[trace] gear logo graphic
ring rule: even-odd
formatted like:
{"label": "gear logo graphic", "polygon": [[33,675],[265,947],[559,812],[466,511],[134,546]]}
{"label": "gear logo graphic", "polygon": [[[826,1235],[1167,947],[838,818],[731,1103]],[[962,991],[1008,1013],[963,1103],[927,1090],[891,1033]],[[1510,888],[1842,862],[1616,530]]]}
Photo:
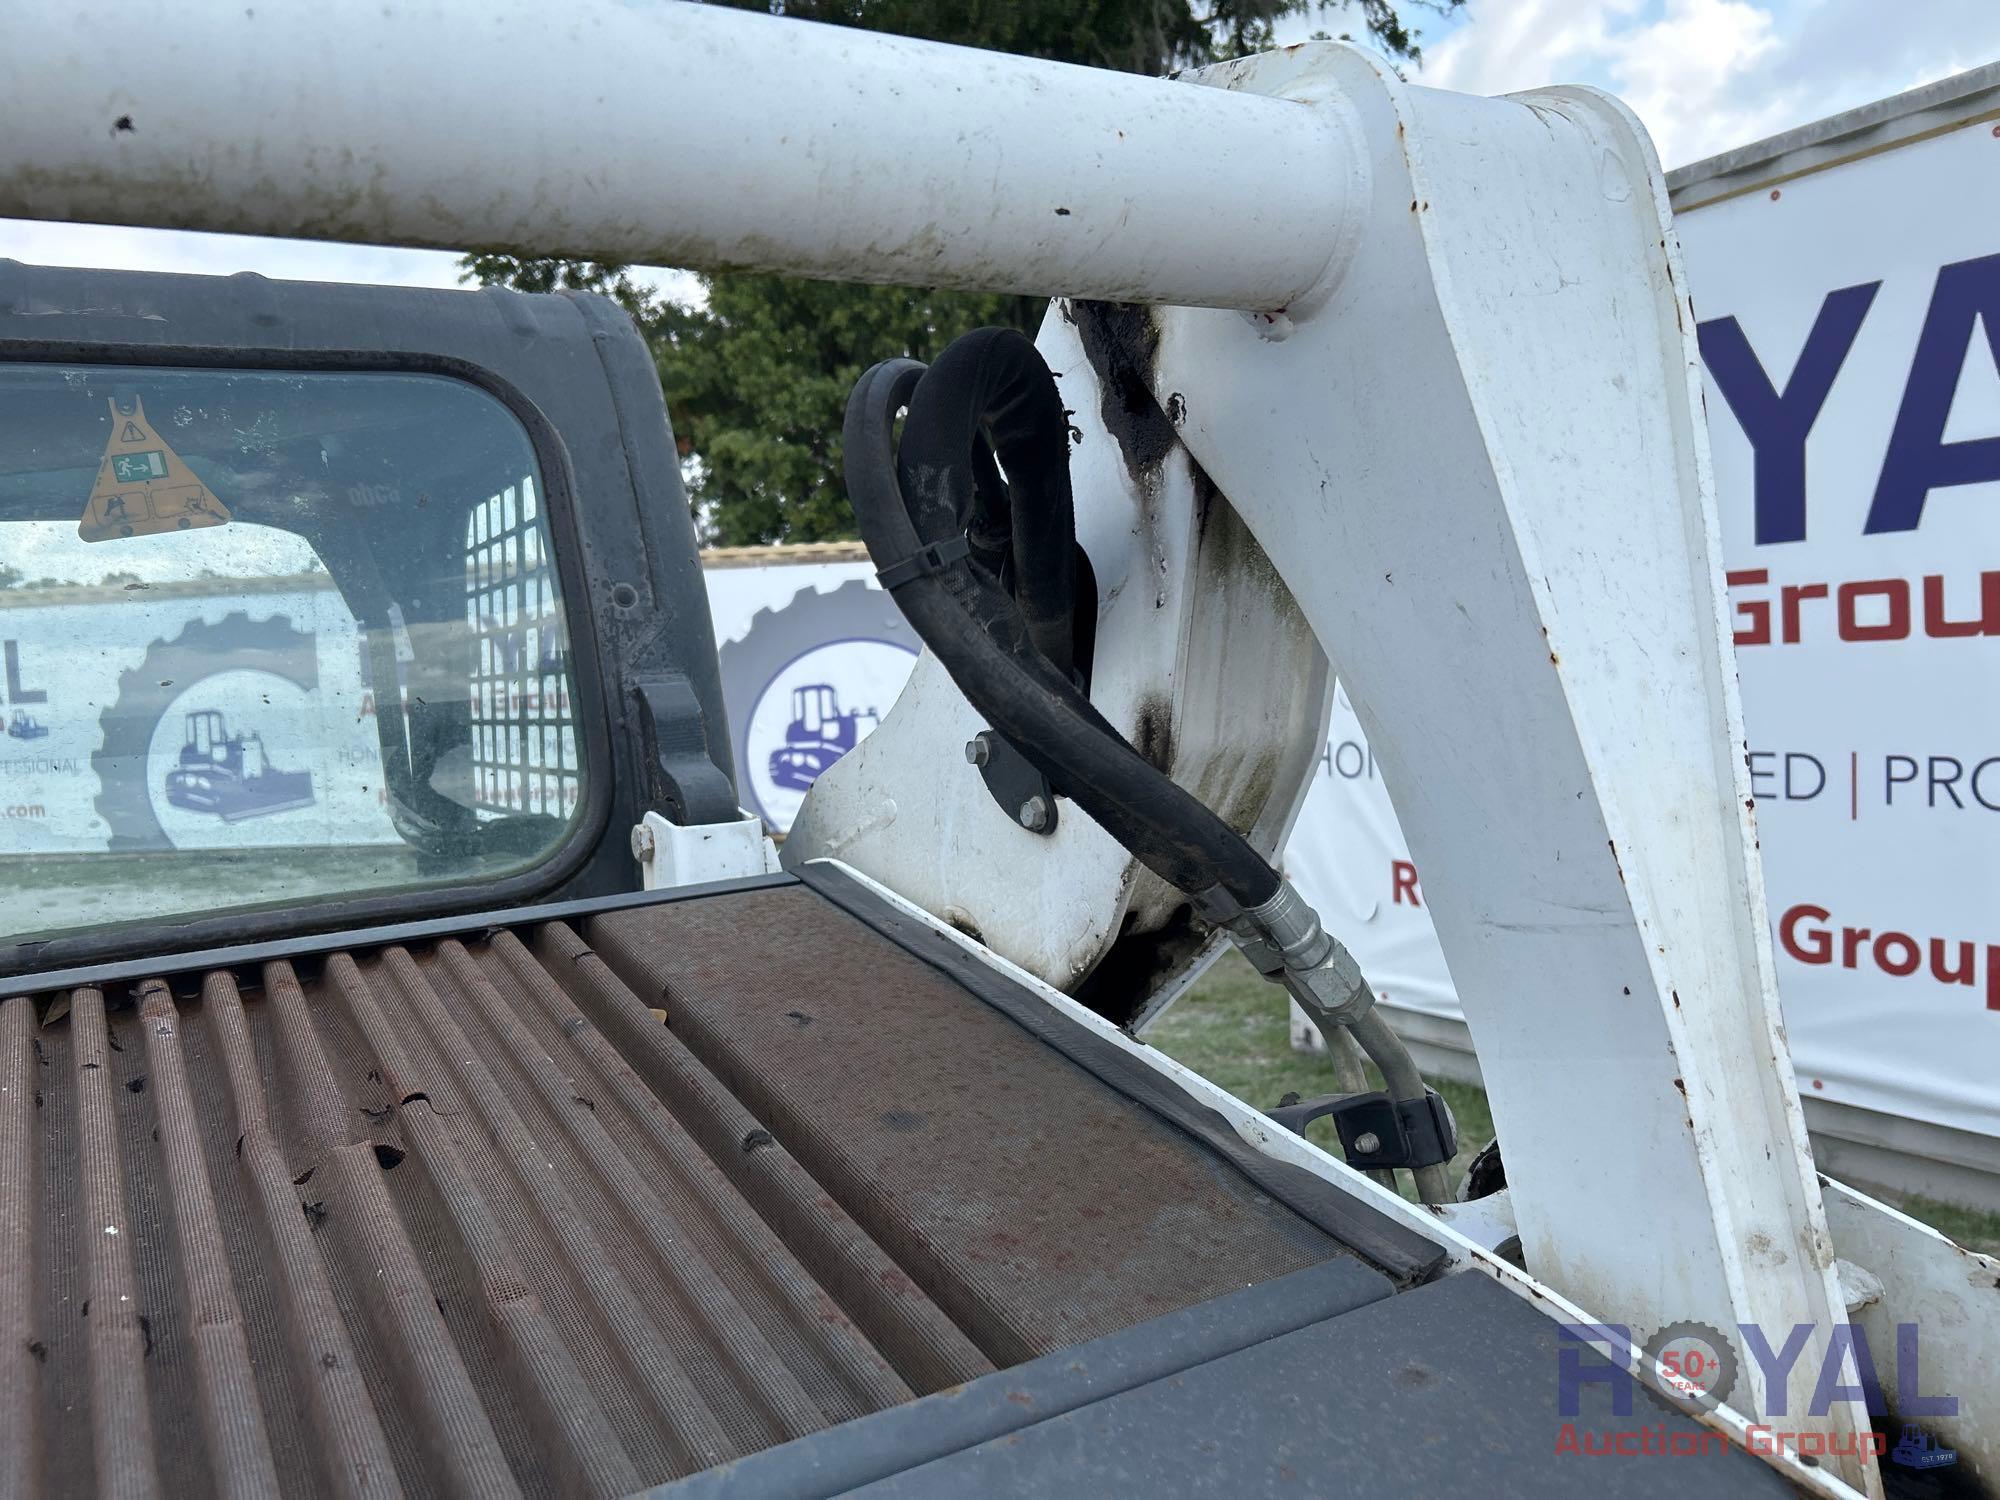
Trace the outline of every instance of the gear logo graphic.
{"label": "gear logo graphic", "polygon": [[743,638],[721,645],[719,656],[740,794],[773,830],[787,830],[815,779],[875,728],[900,692],[922,646],[888,595],[865,579],[850,579],[827,592],[803,586],[782,606],[758,610]]}
{"label": "gear logo graphic", "polygon": [[1660,1393],[1686,1412],[1711,1411],[1727,1402],[1741,1372],[1740,1357],[1728,1336],[1708,1323],[1683,1319],[1661,1327],[1645,1344],[1643,1353],[1662,1367],[1664,1378]]}

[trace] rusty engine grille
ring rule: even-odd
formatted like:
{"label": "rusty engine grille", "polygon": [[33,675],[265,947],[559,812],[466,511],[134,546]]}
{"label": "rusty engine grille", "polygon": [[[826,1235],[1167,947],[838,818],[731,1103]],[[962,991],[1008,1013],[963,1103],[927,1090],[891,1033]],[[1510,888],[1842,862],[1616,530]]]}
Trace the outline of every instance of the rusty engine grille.
{"label": "rusty engine grille", "polygon": [[0,1002],[0,1492],[618,1494],[713,1465],[1343,1252],[1337,1243],[1179,1133],[807,888],[789,886],[383,948]]}

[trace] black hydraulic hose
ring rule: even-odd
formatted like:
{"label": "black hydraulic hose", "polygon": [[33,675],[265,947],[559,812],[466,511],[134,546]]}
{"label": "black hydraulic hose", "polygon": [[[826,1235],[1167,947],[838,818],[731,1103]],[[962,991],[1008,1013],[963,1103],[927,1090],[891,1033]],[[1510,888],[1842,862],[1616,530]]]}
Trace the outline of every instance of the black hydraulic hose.
{"label": "black hydraulic hose", "polygon": [[[929,369],[911,359],[886,361],[865,372],[849,400],[843,432],[847,486],[864,540],[898,606],[970,702],[1002,737],[1152,871],[1189,894],[1220,884],[1244,908],[1261,905],[1278,892],[1282,877],[1218,815],[1145,760],[1093,706],[1072,679],[1073,509],[1068,477],[1067,425],[1053,377],[1029,339],[1014,330],[984,329],[954,342]],[[1001,588],[994,566],[1003,539],[1013,562],[1014,597]],[[893,424],[905,406],[908,410],[899,454]]]}
{"label": "black hydraulic hose", "polygon": [[996,581],[1011,561],[1012,593],[1034,649],[1066,676],[1073,671],[1073,616],[1076,581],[1073,501],[1068,472],[1067,424],[1055,382],[1031,342],[1013,329],[984,328],[956,339],[920,379],[912,395],[896,462],[903,503],[926,542],[966,534],[974,561]]}
{"label": "black hydraulic hose", "polygon": [[[856,382],[844,420],[845,476],[857,520],[884,587],[975,709],[1046,778],[1156,874],[1190,896],[1220,886],[1244,909],[1265,906],[1284,886],[1279,872],[1217,814],[1145,760],[1093,706],[1073,677],[1074,513],[1068,471],[1068,425],[1053,377],[1032,342],[1014,330],[982,329],[954,341],[929,368],[908,358],[877,363]],[[1412,1058],[1386,1023],[1370,1010],[1347,1024],[1350,1033],[1382,1071],[1392,1099],[1421,1099],[1428,1093]],[[1424,1202],[1443,1202],[1448,1178],[1441,1163],[1415,1169]],[[893,429],[907,409],[899,451]],[[999,582],[1010,563],[1013,594]]]}

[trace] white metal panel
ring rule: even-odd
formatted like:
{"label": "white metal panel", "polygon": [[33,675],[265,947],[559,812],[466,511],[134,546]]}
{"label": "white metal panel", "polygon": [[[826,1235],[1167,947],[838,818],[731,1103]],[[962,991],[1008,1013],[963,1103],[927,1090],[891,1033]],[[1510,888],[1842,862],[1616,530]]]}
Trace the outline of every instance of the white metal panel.
{"label": "white metal panel", "polygon": [[[1184,441],[1265,541],[1333,661],[1393,791],[1483,1063],[1529,1266],[1576,1301],[1648,1329],[1691,1317],[1720,1327],[1812,1325],[1815,1355],[1843,1315],[1777,1012],[1733,675],[1729,668],[1688,310],[1656,163],[1631,117],[1591,91],[1553,90],[1499,102],[1409,88],[1354,51],[1304,49],[1210,69],[1205,77],[1237,87],[1347,97],[1369,144],[1374,201],[1360,249],[1328,306],[1275,345],[1238,315],[1165,311],[1156,390],[1185,392]],[[1817,1421],[1844,1448],[1868,1425],[1855,1403],[1839,1403]],[[1794,1370],[1788,1409],[1808,1410],[1814,1379]],[[1761,1411],[1770,1399],[1753,1368],[1742,1403]],[[1841,1460],[1847,1479],[1876,1483],[1867,1460]]]}
{"label": "white metal panel", "polygon": [[639,865],[642,890],[668,889],[775,873],[781,869],[777,851],[760,818],[746,812],[740,819],[721,823],[690,825],[673,824],[650,810],[631,831],[631,848]]}
{"label": "white metal panel", "polygon": [[[1323,654],[1256,542],[1172,443],[1134,471],[1121,441],[1122,393],[1107,392],[1073,317],[1059,305],[1046,319],[1037,344],[1054,372],[1076,433],[1070,461],[1079,539],[1097,578],[1099,613],[1091,689],[1093,704],[1134,743],[1152,748],[1168,773],[1238,822],[1261,849],[1274,850],[1291,822],[1331,694]],[[881,726],[818,778],[786,839],[786,861],[836,856],[939,914],[1051,983],[1073,988],[1124,930],[1154,932],[1186,897],[1167,888],[1071,802],[1063,801],[1053,835],[1030,834],[990,797],[962,747],[985,726],[932,655],[925,653]],[[1189,952],[1179,967],[1193,973],[1208,955]]]}
{"label": "white metal panel", "polygon": [[2000,1410],[1992,1399],[2000,1381],[1996,1373],[1995,1331],[1998,1318],[1987,1310],[2000,1304],[2000,1260],[1962,1248],[1933,1229],[1832,1179],[1822,1179],[1829,1227],[1841,1252],[1880,1285],[1881,1296],[1857,1308],[1852,1317],[1863,1333],[1885,1395],[1899,1417],[1916,1418],[1956,1448],[1968,1475],[1992,1484],[2000,1480]]}
{"label": "white metal panel", "polygon": [[[1484,1235],[1503,1238],[1509,1215],[1507,1202],[1479,1200],[1490,1205],[1420,1205],[1377,1183],[1157,1049],[1146,1044],[917,905],[837,859],[822,862],[842,870],[907,915],[1007,975],[1072,1022],[1087,1029],[1227,1121],[1242,1141],[1262,1154],[1314,1174],[1438,1245],[1447,1255],[1446,1274],[1481,1274],[1489,1277],[1664,1394],[1668,1392],[1667,1375],[1632,1344],[1612,1335],[1615,1316],[1570,1299],[1561,1291],[1491,1253]],[[1770,1463],[1804,1494],[1851,1498],[1857,1491],[1822,1467],[1804,1464],[1791,1452],[1753,1441],[1751,1420],[1744,1412],[1726,1405],[1689,1415]]]}

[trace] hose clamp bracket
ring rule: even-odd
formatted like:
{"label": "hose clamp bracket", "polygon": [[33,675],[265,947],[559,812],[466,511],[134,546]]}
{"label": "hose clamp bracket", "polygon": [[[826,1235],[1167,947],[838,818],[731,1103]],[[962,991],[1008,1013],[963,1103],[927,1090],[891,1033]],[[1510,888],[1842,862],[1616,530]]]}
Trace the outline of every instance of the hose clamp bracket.
{"label": "hose clamp bracket", "polygon": [[968,556],[970,551],[970,540],[963,533],[927,544],[912,555],[878,570],[876,579],[884,589],[892,592],[902,586],[937,574]]}

